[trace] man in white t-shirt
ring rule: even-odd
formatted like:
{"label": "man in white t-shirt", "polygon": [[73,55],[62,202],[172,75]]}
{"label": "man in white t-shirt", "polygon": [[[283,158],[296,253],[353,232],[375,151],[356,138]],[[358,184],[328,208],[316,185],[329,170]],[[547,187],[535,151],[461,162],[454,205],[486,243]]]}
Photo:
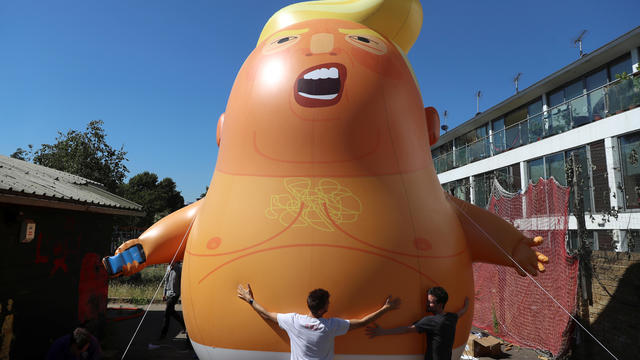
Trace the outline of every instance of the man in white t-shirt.
{"label": "man in white t-shirt", "polygon": [[307,300],[307,304],[310,311],[308,315],[293,313],[286,314],[269,312],[255,301],[250,285],[248,283],[246,288],[239,284],[238,289],[238,297],[249,303],[256,312],[264,318],[277,324],[289,334],[291,348],[291,360],[331,360],[334,356],[334,338],[347,333],[348,331],[363,327],[373,322],[389,311],[398,308],[401,300],[389,296],[382,307],[376,311],[360,319],[346,320],[338,318],[332,318],[326,319],[322,317],[328,310],[329,304],[329,292],[323,289],[317,289],[310,292]]}

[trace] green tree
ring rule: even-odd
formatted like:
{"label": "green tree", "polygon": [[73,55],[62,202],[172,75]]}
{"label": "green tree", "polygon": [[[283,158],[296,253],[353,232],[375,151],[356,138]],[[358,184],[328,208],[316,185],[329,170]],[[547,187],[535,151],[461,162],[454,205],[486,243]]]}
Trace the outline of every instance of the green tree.
{"label": "green tree", "polygon": [[13,158],[25,161],[31,161],[33,157],[33,146],[34,145],[30,144],[28,146],[28,150],[20,147],[17,148],[15,152],[10,155],[11,158]]}
{"label": "green tree", "polygon": [[[63,171],[101,183],[111,192],[116,192],[119,186],[123,183],[128,170],[125,164],[127,152],[122,147],[118,150],[110,146],[107,142],[102,120],[92,120],[87,126],[85,131],[69,130],[66,134],[59,131],[55,144],[43,144],[41,148],[34,152],[33,162],[45,166]],[[26,151],[20,148],[12,155],[24,156]]]}
{"label": "green tree", "polygon": [[183,207],[184,207],[184,199],[178,190],[177,191],[175,182],[170,178],[165,178],[159,181],[157,174],[146,171],[132,177],[126,184],[121,185],[120,190],[124,197],[143,206],[143,210],[147,213],[145,216],[137,220],[137,226],[149,226],[161,218]]}

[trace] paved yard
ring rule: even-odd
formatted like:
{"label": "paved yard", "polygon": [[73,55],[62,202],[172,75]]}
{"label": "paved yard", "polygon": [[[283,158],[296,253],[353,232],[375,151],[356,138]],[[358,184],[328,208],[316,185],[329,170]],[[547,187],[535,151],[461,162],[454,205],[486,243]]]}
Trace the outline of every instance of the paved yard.
{"label": "paved yard", "polygon": [[[132,337],[137,333],[127,351],[125,359],[147,360],[188,359],[198,359],[191,349],[185,333],[180,328],[176,322],[172,320],[168,335],[165,340],[158,340],[164,312],[164,304],[153,304],[147,313],[142,324],[136,333],[136,329],[142,318],[141,314],[146,307],[127,304],[109,304],[108,319],[116,319],[108,322],[105,335],[102,341],[105,360],[120,360]],[[495,359],[532,360],[539,360],[538,355],[535,351],[514,346],[506,352],[506,345],[501,345],[503,354]],[[479,360],[493,359],[490,357],[480,357]],[[181,306],[177,305],[176,310],[181,311]],[[130,310],[135,307],[139,310]]]}

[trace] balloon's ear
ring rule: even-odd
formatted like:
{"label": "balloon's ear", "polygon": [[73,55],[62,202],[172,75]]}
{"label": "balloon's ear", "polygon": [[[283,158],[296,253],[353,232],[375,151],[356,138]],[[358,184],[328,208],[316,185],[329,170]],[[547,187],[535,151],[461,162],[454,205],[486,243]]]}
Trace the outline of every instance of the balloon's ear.
{"label": "balloon's ear", "polygon": [[433,107],[426,107],[425,110],[426,119],[429,136],[429,145],[432,146],[438,141],[440,132],[440,123],[439,116],[437,110]]}
{"label": "balloon's ear", "polygon": [[217,130],[216,137],[217,145],[220,146],[221,139],[223,126],[224,120],[224,113],[222,113],[219,118],[217,125]]}

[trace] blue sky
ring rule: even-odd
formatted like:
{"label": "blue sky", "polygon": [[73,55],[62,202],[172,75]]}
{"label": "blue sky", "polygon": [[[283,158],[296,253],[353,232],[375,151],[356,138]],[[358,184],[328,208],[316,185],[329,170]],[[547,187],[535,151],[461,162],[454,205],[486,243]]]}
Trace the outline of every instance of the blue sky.
{"label": "blue sky", "polygon": [[[215,136],[218,116],[225,110],[227,98],[238,70],[255,45],[263,25],[274,12],[293,1],[267,0],[228,1],[178,0],[53,0],[2,0],[0,7],[0,154],[9,155],[19,147],[54,142],[57,132],[84,128],[90,120],[104,120],[109,143],[128,152],[129,177],[146,170],[173,179],[187,201],[193,201],[210,182],[217,156]],[[606,2],[592,0],[532,1],[491,1],[423,1],[424,21],[421,34],[409,55],[421,88],[425,105],[448,111],[448,126],[453,127],[471,118],[476,112],[475,93],[481,89],[480,111],[492,106],[514,94],[513,76],[522,71],[519,87],[523,89],[577,59],[578,53],[571,40],[583,29],[589,30],[582,47],[588,53],[640,25],[638,0],[613,0]]]}

